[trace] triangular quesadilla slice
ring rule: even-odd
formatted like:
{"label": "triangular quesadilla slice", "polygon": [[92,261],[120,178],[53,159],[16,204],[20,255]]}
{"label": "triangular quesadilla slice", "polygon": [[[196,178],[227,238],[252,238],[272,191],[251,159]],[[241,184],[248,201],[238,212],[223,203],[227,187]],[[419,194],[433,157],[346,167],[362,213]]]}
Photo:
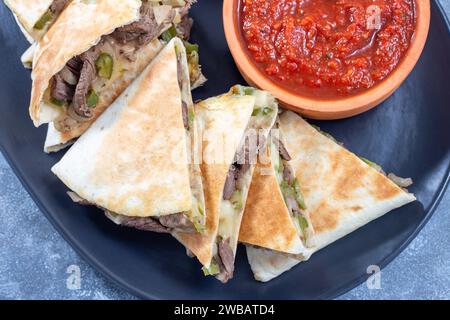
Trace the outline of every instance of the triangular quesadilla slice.
{"label": "triangular quesadilla slice", "polygon": [[[375,167],[372,163],[355,155],[347,150],[327,135],[310,125],[298,115],[289,111],[285,111],[280,116],[280,128],[284,138],[286,148],[292,158],[291,165],[302,188],[305,203],[309,212],[315,235],[311,238],[315,252],[370,222],[395,209],[416,200],[414,196],[397,185]],[[247,247],[248,258],[256,279],[260,281],[268,281],[293,267],[299,262],[291,257],[253,247]]]}
{"label": "triangular quesadilla slice", "polygon": [[260,154],[258,163],[254,174],[249,193],[240,230],[239,241],[249,245],[290,255],[300,260],[308,259],[312,251],[307,247],[310,239],[313,235],[313,230],[308,211],[301,192],[300,185],[289,162],[291,158],[284,145],[278,129],[273,129],[269,138],[266,153]]}
{"label": "triangular quesadilla slice", "polygon": [[203,189],[199,165],[194,163],[192,159],[199,157],[194,154],[193,142],[196,126],[193,104],[190,92],[186,54],[182,41],[175,37],[144,71],[98,119],[51,170],[57,175],[71,191],[72,199],[83,204],[89,203],[104,209],[108,217],[118,224],[143,230],[169,233],[175,230],[190,232],[202,231],[205,222]]}
{"label": "triangular quesadilla slice", "polygon": [[[32,77],[33,81],[30,108],[30,114],[36,126],[46,123],[51,123],[45,145],[46,152],[57,150],[85,132],[94,121],[143,70],[171,38],[178,35],[189,36],[190,20],[188,15],[189,1],[179,1],[173,6],[155,1],[121,0],[105,0],[89,1],[73,0],[66,8],[44,37],[37,45],[34,55]],[[190,57],[197,47],[186,42]]]}
{"label": "triangular quesadilla slice", "polygon": [[174,235],[202,264],[205,275],[215,275],[221,282],[226,282],[233,276],[234,268],[234,262],[238,240],[239,230],[250,184],[256,162],[256,158],[260,148],[265,146],[268,134],[275,121],[278,110],[278,105],[274,97],[265,92],[246,87],[234,86],[230,92],[221,96],[208,99],[197,104],[195,108],[202,138],[201,143],[203,157],[201,167],[205,192],[206,214],[206,221],[205,232],[201,234],[174,233]]}

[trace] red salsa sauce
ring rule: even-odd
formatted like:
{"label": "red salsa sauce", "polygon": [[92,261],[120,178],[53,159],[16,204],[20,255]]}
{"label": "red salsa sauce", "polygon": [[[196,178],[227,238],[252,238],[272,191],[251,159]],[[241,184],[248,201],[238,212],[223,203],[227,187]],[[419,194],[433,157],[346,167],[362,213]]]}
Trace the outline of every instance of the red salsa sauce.
{"label": "red salsa sauce", "polygon": [[260,69],[274,81],[291,91],[311,96],[326,98],[353,95],[372,87],[387,77],[399,63],[408,49],[415,30],[416,20],[414,0],[240,0],[240,19],[242,34],[249,53]]}

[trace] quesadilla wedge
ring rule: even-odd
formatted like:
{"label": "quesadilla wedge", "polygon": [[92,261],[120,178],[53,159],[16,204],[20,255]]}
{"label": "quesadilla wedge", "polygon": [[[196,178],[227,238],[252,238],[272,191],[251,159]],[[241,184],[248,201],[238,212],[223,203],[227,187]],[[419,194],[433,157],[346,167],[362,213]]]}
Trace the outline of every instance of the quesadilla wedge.
{"label": "quesadilla wedge", "polygon": [[[314,234],[312,238],[315,252],[352,232],[357,229],[391,211],[415,200],[414,195],[409,193],[393,182],[369,162],[348,151],[328,135],[310,125],[298,115],[289,111],[284,111],[280,116],[280,128],[285,140],[286,148],[292,157],[291,164],[296,176],[302,188],[304,199],[308,209],[314,230]],[[247,250],[247,255],[256,280],[263,281],[269,281],[296,265],[299,261],[288,256],[249,246]]]}
{"label": "quesadilla wedge", "polygon": [[234,268],[234,262],[237,246],[240,225],[259,149],[266,144],[266,138],[275,121],[278,110],[278,105],[273,97],[268,93],[251,88],[236,86],[231,89],[229,93],[200,102],[195,107],[201,137],[202,156],[201,167],[205,194],[206,214],[206,222],[204,234],[189,234],[177,232],[173,234],[202,264],[205,275],[213,275],[225,284],[233,276]]}
{"label": "quesadilla wedge", "polygon": [[[171,38],[178,35],[188,37],[192,23],[187,14],[190,3],[186,0],[176,2],[177,7],[156,1],[124,0],[105,0],[91,1],[73,0],[66,8],[44,37],[37,45],[34,55],[32,77],[33,81],[30,108],[30,116],[36,126],[46,123],[50,123],[45,150],[50,151],[57,150],[82,134],[95,120],[142,71]],[[189,51],[195,51],[196,47],[186,42],[186,46]]]}
{"label": "quesadilla wedge", "polygon": [[199,165],[193,162],[195,148],[192,147],[196,128],[194,109],[190,91],[189,73],[184,46],[180,39],[174,38],[144,71],[98,119],[51,170],[71,190],[70,197],[76,202],[98,206],[106,211],[106,216],[118,224],[143,230],[168,233],[174,230],[189,232],[201,231],[205,222],[203,189]]}
{"label": "quesadilla wedge", "polygon": [[313,230],[309,215],[302,194],[299,183],[296,178],[289,162],[291,158],[284,145],[278,129],[272,129],[265,154],[260,155],[250,188],[239,235],[239,241],[252,246],[286,254],[300,260],[307,260],[312,252],[308,247],[309,240],[313,235]]}
{"label": "quesadilla wedge", "polygon": [[61,13],[71,0],[5,0],[5,4],[10,8],[18,24],[28,41],[31,43],[38,41],[43,37],[52,24],[53,25]]}

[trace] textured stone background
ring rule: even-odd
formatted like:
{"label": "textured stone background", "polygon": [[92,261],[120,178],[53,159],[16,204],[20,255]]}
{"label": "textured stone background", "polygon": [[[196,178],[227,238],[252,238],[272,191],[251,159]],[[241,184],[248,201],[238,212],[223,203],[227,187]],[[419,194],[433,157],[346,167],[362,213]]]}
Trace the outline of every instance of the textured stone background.
{"label": "textured stone background", "polygon": [[[0,299],[134,299],[134,297],[117,287],[94,270],[78,256],[53,228],[33,202],[12,172],[0,153]],[[418,236],[403,253],[382,271],[382,290],[368,290],[365,283],[341,297],[341,299],[450,299],[450,189],[435,214]],[[79,265],[82,277],[81,290],[70,290],[66,288],[67,275],[66,270],[69,265]],[[450,15],[450,0],[440,0],[446,8],[446,12]]]}

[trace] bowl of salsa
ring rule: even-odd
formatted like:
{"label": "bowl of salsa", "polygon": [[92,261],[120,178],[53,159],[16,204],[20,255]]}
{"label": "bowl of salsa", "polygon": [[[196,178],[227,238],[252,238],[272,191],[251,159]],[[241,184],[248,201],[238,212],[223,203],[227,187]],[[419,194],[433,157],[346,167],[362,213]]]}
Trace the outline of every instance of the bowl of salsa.
{"label": "bowl of salsa", "polygon": [[269,91],[276,96],[285,107],[295,110],[308,117],[319,119],[335,119],[349,117],[366,111],[376,106],[389,97],[402,83],[413,69],[421,54],[428,34],[430,15],[429,0],[224,0],[223,13],[225,33],[230,50],[241,73],[250,84]]}

